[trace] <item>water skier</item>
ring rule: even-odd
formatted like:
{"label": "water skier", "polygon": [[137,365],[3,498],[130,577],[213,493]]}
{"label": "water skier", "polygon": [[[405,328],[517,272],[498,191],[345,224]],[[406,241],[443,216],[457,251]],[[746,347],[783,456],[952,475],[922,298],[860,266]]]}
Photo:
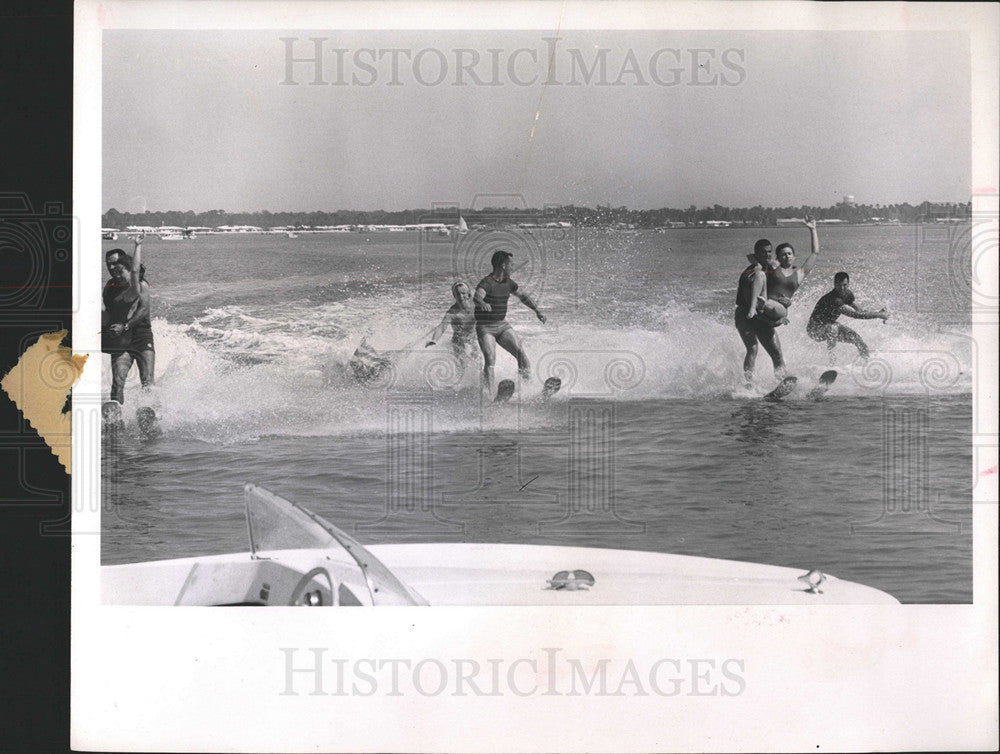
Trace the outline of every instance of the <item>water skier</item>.
{"label": "water skier", "polygon": [[781,381],[785,376],[785,367],[779,339],[775,330],[775,325],[762,317],[755,317],[758,301],[754,291],[764,291],[766,284],[766,271],[772,270],[774,263],[774,255],[770,240],[760,239],[755,243],[751,263],[740,275],[738,282],[734,320],[735,326],[746,349],[746,353],[743,364],[744,380],[747,387],[751,387],[757,354],[757,346],[759,342],[771,358],[775,375]]}
{"label": "water skier", "polygon": [[513,328],[505,319],[509,296],[513,294],[534,312],[543,324],[547,319],[526,292],[520,291],[516,282],[509,277],[512,254],[503,250],[498,250],[491,257],[492,272],[478,283],[474,296],[477,339],[484,357],[483,381],[491,396],[495,391],[494,377],[495,349],[497,343],[516,358],[521,379],[530,380],[530,362]]}
{"label": "water skier", "polygon": [[757,302],[756,313],[775,326],[788,323],[787,311],[792,302],[792,298],[811,269],[819,249],[818,233],[815,219],[807,216],[802,222],[810,231],[811,250],[800,267],[794,265],[795,255],[793,246],[788,242],[779,244],[775,250],[778,266],[765,272],[766,282],[766,300],[762,294],[764,289],[759,289],[760,279],[755,279],[755,285],[752,294]]}
{"label": "water skier", "polygon": [[460,372],[459,379],[464,372],[467,362],[474,357],[473,346],[476,327],[475,306],[472,299],[472,292],[466,283],[460,281],[453,284],[451,289],[455,302],[446,312],[441,322],[432,332],[424,348],[434,346],[450,326],[452,330],[451,345],[452,351],[458,363]]}
{"label": "water skier", "polygon": [[112,378],[111,399],[119,404],[124,404],[124,385],[132,364],[136,362],[142,387],[147,388],[154,383],[155,352],[150,321],[150,299],[149,286],[141,260],[141,247],[143,235],[135,237],[133,255],[129,256],[121,249],[112,249],[106,253],[106,263],[111,279],[106,283],[102,292],[102,351],[111,355]]}
{"label": "water skier", "polygon": [[834,288],[819,299],[810,317],[807,327],[807,333],[812,340],[826,342],[831,352],[838,342],[855,344],[862,359],[868,359],[870,352],[864,341],[854,330],[836,321],[841,315],[857,319],[880,319],[887,321],[889,314],[884,307],[879,311],[867,311],[855,306],[855,296],[849,287],[850,279],[848,273],[841,271],[834,276]]}

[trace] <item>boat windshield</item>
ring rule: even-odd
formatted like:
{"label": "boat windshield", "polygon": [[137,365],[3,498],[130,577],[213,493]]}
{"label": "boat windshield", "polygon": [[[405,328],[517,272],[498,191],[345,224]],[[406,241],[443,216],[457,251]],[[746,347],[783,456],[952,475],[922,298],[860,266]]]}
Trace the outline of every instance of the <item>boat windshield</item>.
{"label": "boat windshield", "polygon": [[245,486],[246,517],[252,557],[258,557],[258,553],[296,549],[332,549],[345,551],[358,565],[364,576],[374,605],[426,605],[424,600],[401,582],[367,549],[345,532],[303,507],[282,498],[261,487],[249,484]]}

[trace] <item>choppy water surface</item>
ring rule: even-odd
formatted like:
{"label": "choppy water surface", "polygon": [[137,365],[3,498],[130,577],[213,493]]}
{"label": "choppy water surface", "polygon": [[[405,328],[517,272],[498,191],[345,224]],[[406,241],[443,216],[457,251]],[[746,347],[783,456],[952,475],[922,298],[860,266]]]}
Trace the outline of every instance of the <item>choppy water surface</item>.
{"label": "choppy water surface", "polygon": [[[735,281],[760,230],[676,230],[665,233],[582,230],[424,238],[415,233],[204,236],[192,241],[146,241],[144,258],[153,292],[158,384],[148,395],[127,386],[125,431],[104,440],[104,563],[219,553],[247,549],[240,490],[247,481],[261,482],[371,542],[485,541],[569,544],[672,552],[818,569],[877,587],[911,603],[971,601],[971,344],[961,276],[943,260],[928,260],[909,227],[821,228],[821,260],[796,297],[790,325],[779,330],[787,362],[804,387],[778,405],[758,399],[774,382],[769,360],[761,353],[754,392],[739,386],[743,349],[732,323]],[[512,298],[508,317],[525,341],[537,377],[504,409],[480,402],[477,368],[459,372],[445,347],[424,349],[425,337],[450,303],[451,280],[479,281],[499,240],[514,250],[517,282],[535,295],[550,318],[545,326]],[[832,362],[828,352],[805,336],[807,314],[839,269],[848,270],[860,305],[890,307],[890,322],[851,321],[873,350],[867,366],[856,362],[854,350],[840,345],[831,359],[840,376],[824,402],[805,400],[805,391]],[[351,377],[346,362],[362,337],[395,356],[396,370],[375,386],[359,387]],[[136,405],[156,405],[163,435],[140,442],[132,421]],[[773,242],[790,240],[804,256],[809,236],[803,228],[766,229]],[[548,404],[537,400],[542,378],[559,375],[566,387]],[[515,377],[515,361],[501,352],[497,378]]]}

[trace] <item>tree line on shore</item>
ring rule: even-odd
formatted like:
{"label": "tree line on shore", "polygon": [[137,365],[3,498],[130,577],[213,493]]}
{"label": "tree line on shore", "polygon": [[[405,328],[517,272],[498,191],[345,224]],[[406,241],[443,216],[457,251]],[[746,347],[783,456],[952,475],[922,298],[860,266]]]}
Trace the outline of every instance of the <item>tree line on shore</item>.
{"label": "tree line on shore", "polygon": [[829,207],[808,206],[732,208],[716,204],[710,207],[667,208],[644,210],[599,205],[595,208],[571,205],[547,206],[542,209],[487,208],[479,210],[453,208],[449,211],[422,209],[391,211],[380,210],[364,211],[350,210],[295,212],[229,212],[220,209],[201,212],[188,211],[122,212],[113,208],[102,214],[102,226],[121,229],[132,226],[218,227],[224,225],[251,225],[264,228],[279,227],[300,228],[345,225],[403,225],[434,222],[455,223],[461,215],[469,225],[551,219],[572,220],[581,226],[654,228],[683,223],[688,227],[720,222],[741,226],[775,226],[781,220],[813,216],[820,220],[833,220],[848,223],[884,222],[914,223],[947,218],[971,218],[971,203],[934,203],[926,201],[916,205],[908,204],[871,205],[842,202]]}

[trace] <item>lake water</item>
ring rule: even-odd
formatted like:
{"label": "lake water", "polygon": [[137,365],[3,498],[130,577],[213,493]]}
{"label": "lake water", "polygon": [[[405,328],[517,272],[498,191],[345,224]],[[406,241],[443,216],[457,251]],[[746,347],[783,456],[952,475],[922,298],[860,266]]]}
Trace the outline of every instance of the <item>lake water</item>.
{"label": "lake water", "polygon": [[[812,568],[883,589],[905,602],[971,602],[972,360],[968,307],[969,273],[961,267],[964,226],[944,229],[851,226],[820,228],[821,257],[790,308],[791,324],[778,330],[790,372],[800,377],[800,388],[780,404],[759,400],[776,383],[769,360],[761,350],[752,392],[741,386],[742,345],[732,323],[736,279],[756,238],[791,241],[803,259],[809,247],[805,228],[621,231],[582,229],[475,232],[456,238],[406,233],[203,236],[191,241],[146,241],[143,254],[153,294],[158,385],[143,394],[134,373],[126,389],[126,429],[104,439],[102,560],[106,564],[246,550],[241,486],[253,481],[306,506],[367,542],[475,541],[566,544],[658,551]],[[514,251],[515,279],[541,303],[546,325],[512,297],[508,317],[524,341],[536,374],[509,405],[497,408],[480,396],[477,366],[460,373],[445,346],[422,347],[450,303],[449,285],[457,278],[474,284],[489,271],[488,257],[501,245]],[[859,305],[891,310],[889,322],[850,320],[873,351],[866,365],[844,344],[831,353],[805,336],[807,315],[841,268],[849,272]],[[395,369],[375,385],[359,386],[346,363],[363,336],[394,357]],[[140,405],[156,406],[162,435],[140,441],[133,416]],[[824,401],[808,400],[806,392],[831,365],[840,375]],[[547,404],[538,399],[542,379],[561,376],[564,388]],[[497,379],[517,376],[513,358],[498,353]],[[110,386],[109,358],[103,358],[105,392]]]}

